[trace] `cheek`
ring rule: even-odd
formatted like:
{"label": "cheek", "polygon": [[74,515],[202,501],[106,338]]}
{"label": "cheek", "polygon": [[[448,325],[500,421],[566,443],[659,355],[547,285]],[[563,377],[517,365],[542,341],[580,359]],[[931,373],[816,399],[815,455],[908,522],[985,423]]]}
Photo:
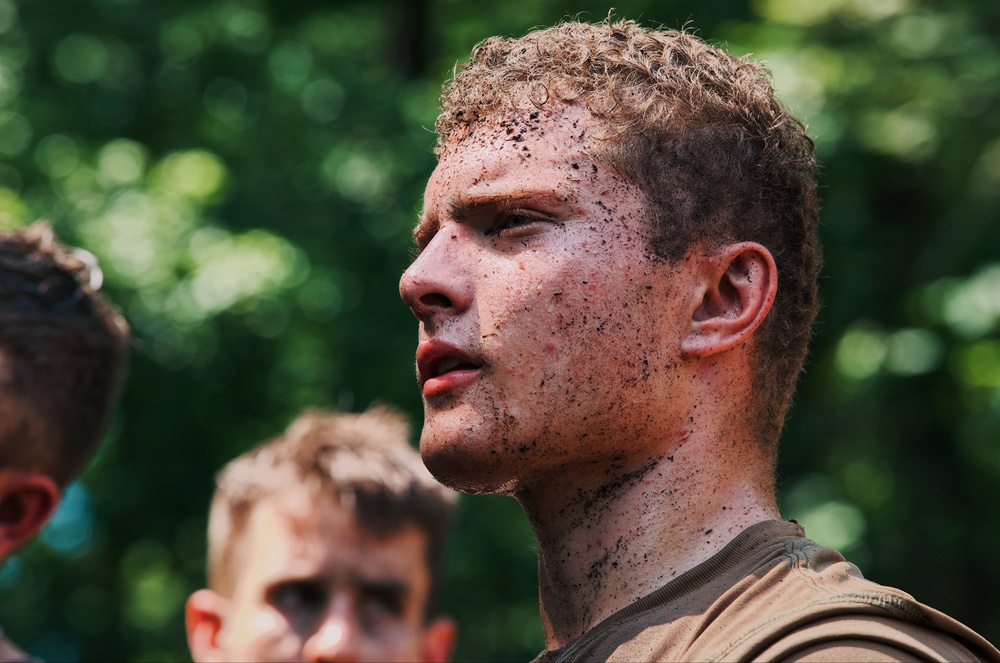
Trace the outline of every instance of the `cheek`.
{"label": "cheek", "polygon": [[510,291],[504,288],[493,297],[480,310],[482,346],[487,353],[503,358],[506,369],[514,375],[532,371],[540,365],[559,361],[584,315],[581,310],[582,300],[568,293],[565,287],[535,282],[522,283],[518,290]]}
{"label": "cheek", "polygon": [[420,660],[422,653],[421,632],[401,625],[395,628],[382,630],[374,637],[366,637],[364,660],[381,661],[413,661]]}
{"label": "cheek", "polygon": [[232,633],[235,650],[246,652],[247,658],[255,660],[290,660],[300,656],[303,644],[302,638],[293,630],[287,620],[273,610],[261,609],[244,619],[239,628]]}
{"label": "cheek", "polygon": [[[608,345],[621,345],[629,337],[635,337],[641,323],[636,316],[646,304],[631,287],[624,287],[608,275],[592,275],[584,279],[576,275],[560,290],[548,293],[548,297],[540,296],[532,305],[532,312],[540,324],[533,330],[540,342],[540,348],[550,362],[554,355],[576,355],[596,352]],[[626,275],[620,277],[627,283],[630,278]]]}
{"label": "cheek", "polygon": [[636,249],[607,254],[592,240],[558,252],[526,253],[483,275],[478,284],[478,312],[482,347],[487,353],[505,358],[505,369],[516,377],[536,377],[540,369],[550,375],[566,370],[579,374],[595,370],[615,357],[634,353],[641,347],[648,346],[653,334],[650,306],[655,304],[645,286],[652,281],[646,265],[615,258],[643,255]]}
{"label": "cheek", "polygon": [[572,253],[560,254],[529,254],[501,263],[499,268],[488,271],[481,276],[477,284],[480,326],[485,340],[496,334],[537,336],[544,333],[552,334],[572,324],[574,310],[586,305],[593,283],[601,277],[594,265],[581,265],[572,260]]}

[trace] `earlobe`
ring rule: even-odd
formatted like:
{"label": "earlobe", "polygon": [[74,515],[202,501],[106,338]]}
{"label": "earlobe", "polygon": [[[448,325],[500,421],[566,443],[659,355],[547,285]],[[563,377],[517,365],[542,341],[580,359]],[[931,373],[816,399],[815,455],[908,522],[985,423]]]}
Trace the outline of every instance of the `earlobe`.
{"label": "earlobe", "polygon": [[681,352],[688,358],[702,358],[728,350],[747,340],[763,321],[770,310],[777,291],[777,270],[773,257],[765,247],[752,241],[726,246],[711,256],[705,256],[702,265],[704,288],[691,316],[689,331],[681,343]]}
{"label": "earlobe", "polygon": [[227,660],[226,652],[219,642],[219,637],[222,630],[225,611],[228,601],[217,593],[209,589],[202,589],[192,593],[187,602],[185,612],[185,623],[188,642],[193,660],[197,663],[218,663]]}
{"label": "earlobe", "polygon": [[423,659],[425,663],[448,663],[453,655],[457,629],[455,622],[449,617],[439,617],[430,622],[425,628],[424,636]]}
{"label": "earlobe", "polygon": [[47,475],[35,473],[8,472],[0,480],[0,559],[6,558],[13,550],[33,537],[46,523],[59,504],[61,492],[55,481]]}

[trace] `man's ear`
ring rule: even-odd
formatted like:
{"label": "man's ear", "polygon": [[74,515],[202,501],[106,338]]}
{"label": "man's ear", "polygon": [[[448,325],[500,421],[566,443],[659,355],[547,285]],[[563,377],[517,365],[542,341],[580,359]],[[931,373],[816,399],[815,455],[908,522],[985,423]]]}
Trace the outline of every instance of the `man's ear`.
{"label": "man's ear", "polygon": [[777,269],[772,255],[764,246],[753,242],[743,242],[726,246],[717,252],[703,258],[700,268],[703,279],[703,291],[693,311],[688,332],[681,344],[682,354],[692,358],[703,358],[729,349],[747,340],[765,318],[773,303],[778,287]]}
{"label": "man's ear", "polygon": [[425,626],[423,648],[423,662],[428,663],[448,663],[451,659],[455,647],[457,627],[453,619],[446,617],[438,617]]}
{"label": "man's ear", "polygon": [[59,504],[61,492],[56,482],[49,476],[38,473],[6,472],[0,478],[0,560],[5,559],[19,546],[31,538],[44,526]]}
{"label": "man's ear", "polygon": [[228,600],[210,589],[202,589],[193,593],[186,602],[185,623],[188,643],[192,658],[197,663],[219,663],[227,660],[227,651],[219,644],[219,636],[222,629],[225,612],[228,606]]}

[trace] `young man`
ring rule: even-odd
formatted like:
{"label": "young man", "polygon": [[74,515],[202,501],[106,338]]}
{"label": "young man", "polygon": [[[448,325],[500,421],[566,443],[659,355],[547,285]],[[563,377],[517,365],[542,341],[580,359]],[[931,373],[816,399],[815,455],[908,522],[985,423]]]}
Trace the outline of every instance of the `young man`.
{"label": "young man", "polygon": [[441,582],[442,555],[455,500],[454,494],[436,482],[424,468],[416,451],[407,444],[408,426],[401,416],[383,407],[358,415],[308,412],[292,423],[284,435],[230,462],[219,475],[209,517],[208,588],[194,592],[187,604],[188,641],[194,661],[449,661],[456,629],[449,618],[428,619],[429,604]]}
{"label": "young man", "polygon": [[[0,234],[0,564],[41,529],[58,506],[63,488],[79,473],[92,455],[106,427],[124,371],[129,332],[126,322],[99,293],[101,274],[91,254],[61,246],[48,226],[40,223],[23,230]],[[0,638],[0,660],[24,660],[25,655],[6,639]]]}
{"label": "young man", "polygon": [[426,411],[420,450],[429,469],[446,484],[472,493],[503,492],[518,498],[538,538],[541,616],[548,650],[538,660],[950,660],[1000,657],[996,649],[965,627],[897,590],[867,582],[838,552],[813,545],[796,523],[780,521],[772,475],[779,432],[804,358],[817,305],[816,283],[821,261],[816,235],[817,203],[812,144],[801,123],[779,105],[762,67],[717,50],[691,35],[610,21],[599,25],[568,23],[515,38],[484,41],[445,88],[438,122],[439,162],[426,188],[423,215],[414,234],[420,253],[401,279],[401,295],[421,323],[416,365]]}

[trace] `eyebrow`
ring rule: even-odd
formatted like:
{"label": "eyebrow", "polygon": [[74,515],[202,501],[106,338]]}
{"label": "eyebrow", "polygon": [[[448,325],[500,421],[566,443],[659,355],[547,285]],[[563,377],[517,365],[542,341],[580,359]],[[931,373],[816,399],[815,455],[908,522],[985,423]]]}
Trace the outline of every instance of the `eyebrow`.
{"label": "eyebrow", "polygon": [[[447,203],[448,217],[460,222],[465,221],[479,210],[486,208],[500,212],[511,210],[543,200],[562,200],[558,193],[554,191],[528,190],[519,192],[501,192],[457,197]],[[423,250],[440,228],[440,217],[435,213],[424,213],[412,233],[418,251]]]}
{"label": "eyebrow", "polygon": [[390,593],[405,596],[411,592],[410,582],[393,578],[376,578],[366,577],[357,573],[350,573],[343,575],[319,572],[314,574],[298,574],[274,579],[268,584],[272,587],[290,584],[326,584],[331,582],[339,584],[345,584],[371,592]]}
{"label": "eyebrow", "polygon": [[407,596],[411,590],[410,584],[403,581],[391,579],[367,578],[355,575],[349,579],[356,585],[366,591]]}
{"label": "eyebrow", "polygon": [[418,252],[424,249],[440,228],[440,223],[439,218],[435,215],[430,216],[422,214],[417,224],[412,231],[412,238]]}
{"label": "eyebrow", "polygon": [[552,195],[539,192],[525,194],[499,193],[498,194],[476,195],[459,199],[449,202],[448,207],[450,217],[458,221],[464,221],[477,210],[483,208],[489,208],[501,211],[507,211],[524,205],[545,196]]}

